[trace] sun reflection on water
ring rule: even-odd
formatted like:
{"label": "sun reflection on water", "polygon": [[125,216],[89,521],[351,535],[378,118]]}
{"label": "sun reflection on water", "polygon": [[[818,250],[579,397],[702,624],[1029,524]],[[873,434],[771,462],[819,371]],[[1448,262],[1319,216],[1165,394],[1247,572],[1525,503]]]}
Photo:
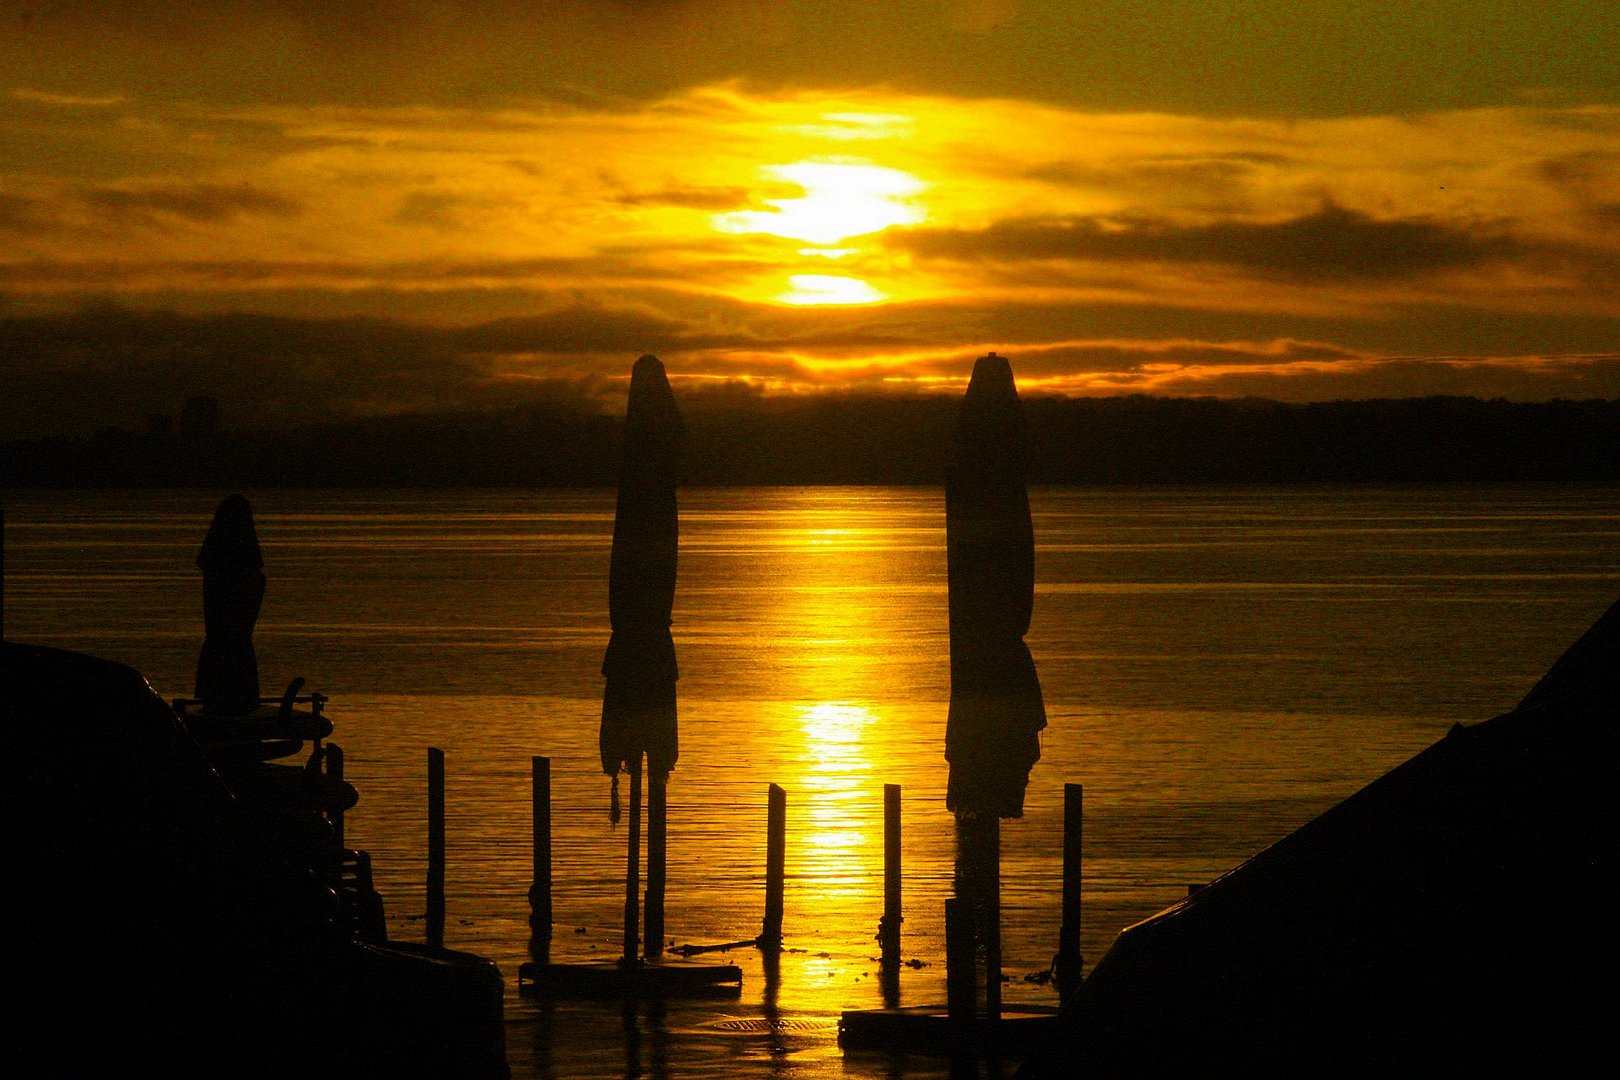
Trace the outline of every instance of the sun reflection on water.
{"label": "sun reflection on water", "polygon": [[822,864],[833,859],[845,864],[835,876],[839,884],[830,891],[848,893],[851,880],[859,877],[875,856],[875,841],[870,832],[870,779],[875,767],[868,754],[867,731],[877,718],[868,708],[848,703],[821,703],[799,707],[797,720],[804,745],[803,770],[796,779],[803,792],[805,822],[800,839],[805,846],[805,862]]}

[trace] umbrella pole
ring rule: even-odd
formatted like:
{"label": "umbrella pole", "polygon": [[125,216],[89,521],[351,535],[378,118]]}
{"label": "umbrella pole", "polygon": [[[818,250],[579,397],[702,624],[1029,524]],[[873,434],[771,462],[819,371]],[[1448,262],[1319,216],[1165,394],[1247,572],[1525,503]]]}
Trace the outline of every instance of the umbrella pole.
{"label": "umbrella pole", "polygon": [[623,959],[626,964],[633,964],[637,960],[639,940],[641,816],[642,789],[641,756],[639,751],[628,765],[630,781],[628,841],[628,855],[626,877],[626,897],[624,909],[624,946]]}
{"label": "umbrella pole", "polygon": [[664,945],[664,910],[666,875],[667,774],[648,765],[647,879],[645,902],[645,956],[653,960],[662,954]]}
{"label": "umbrella pole", "polygon": [[982,952],[985,966],[983,1010],[994,1026],[1001,1012],[1001,967],[1000,924],[999,818],[992,812],[957,818],[958,853],[956,875],[956,895],[972,907],[974,927],[966,937],[976,952]]}

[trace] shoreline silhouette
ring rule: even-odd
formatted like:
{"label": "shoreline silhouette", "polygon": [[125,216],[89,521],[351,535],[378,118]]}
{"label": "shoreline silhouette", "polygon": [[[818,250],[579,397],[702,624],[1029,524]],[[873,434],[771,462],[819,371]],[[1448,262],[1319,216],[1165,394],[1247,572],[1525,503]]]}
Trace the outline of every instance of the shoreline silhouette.
{"label": "shoreline silhouette", "polygon": [[[1620,400],[1525,402],[1442,397],[1292,404],[1258,399],[1125,397],[1067,398],[1025,393],[1023,397],[1030,434],[1030,484],[1098,485],[1620,481]],[[615,487],[624,420],[579,403],[479,412],[426,413],[266,430],[225,423],[206,437],[188,438],[162,427],[142,432],[111,428],[92,433],[0,442],[0,473],[11,487],[169,487],[217,489],[300,487]],[[682,398],[688,432],[682,481],[687,487],[846,484],[931,485],[944,483],[956,400],[946,395],[835,395],[805,399],[706,400],[702,394]]]}

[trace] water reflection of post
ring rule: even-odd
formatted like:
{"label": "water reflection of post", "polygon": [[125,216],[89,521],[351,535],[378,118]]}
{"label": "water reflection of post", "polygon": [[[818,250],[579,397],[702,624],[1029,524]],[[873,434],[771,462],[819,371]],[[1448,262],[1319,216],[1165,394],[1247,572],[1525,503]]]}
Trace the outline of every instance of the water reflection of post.
{"label": "water reflection of post", "polygon": [[555,1076],[556,1008],[555,1002],[548,997],[542,997],[538,1000],[531,1032],[533,1039],[533,1053],[537,1076],[544,1077]]}
{"label": "water reflection of post", "polygon": [[[631,996],[624,1000],[621,1007],[621,1021],[625,1055],[624,1076],[629,1080],[639,1080],[643,1077],[649,1077],[653,1080],[668,1080],[671,1037],[669,1033],[666,1002],[656,996],[645,998]],[[643,1042],[648,1044],[649,1060],[645,1068],[643,1062]]]}
{"label": "water reflection of post", "polygon": [[625,1059],[625,1078],[640,1078],[643,1074],[641,1047],[642,1037],[637,999],[632,995],[624,999],[621,1005],[621,1018]]}
{"label": "water reflection of post", "polygon": [[609,576],[609,603],[612,634],[602,668],[606,680],[600,736],[601,764],[610,777],[627,770],[631,784],[624,960],[636,961],[640,849],[641,777],[644,758],[651,789],[646,905],[647,955],[656,957],[663,945],[665,786],[678,755],[675,683],[678,677],[671,627],[678,548],[678,514],[676,498],[680,452],[685,432],[663,365],[649,354],[637,360],[631,375]]}
{"label": "water reflection of post", "polygon": [[668,1023],[668,1004],[663,998],[654,997],[646,1002],[644,1016],[650,1048],[650,1075],[653,1080],[667,1080],[669,1073],[669,1052],[672,1041]]}
{"label": "water reflection of post", "polygon": [[946,486],[946,516],[951,689],[945,752],[950,764],[947,805],[957,816],[956,895],[970,905],[985,966],[985,1006],[993,1032],[1000,1017],[999,819],[1021,817],[1029,770],[1040,755],[1039,732],[1047,724],[1038,677],[1024,637],[1029,628],[1034,596],[1034,537],[1025,481],[1028,463],[1027,433],[1011,369],[1006,359],[992,353],[976,362],[958,419],[954,455]]}

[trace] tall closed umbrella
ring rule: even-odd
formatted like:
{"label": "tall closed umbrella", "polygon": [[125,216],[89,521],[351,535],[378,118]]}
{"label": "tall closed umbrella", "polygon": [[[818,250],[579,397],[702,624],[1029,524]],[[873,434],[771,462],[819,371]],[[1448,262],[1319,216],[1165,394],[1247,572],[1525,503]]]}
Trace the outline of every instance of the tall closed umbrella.
{"label": "tall closed umbrella", "polygon": [[946,485],[946,520],[951,691],[945,751],[950,768],[946,803],[959,822],[958,893],[972,905],[988,970],[986,997],[992,1016],[999,1010],[999,819],[1021,817],[1029,772],[1040,755],[1040,732],[1047,722],[1035,665],[1023,639],[1030,625],[1034,593],[1034,537],[1027,493],[1028,439],[1022,410],[1009,361],[993,353],[977,360],[958,417],[954,455]]}
{"label": "tall closed umbrella", "polygon": [[602,668],[606,680],[600,734],[601,766],[610,777],[626,770],[631,784],[625,939],[625,960],[636,958],[639,875],[641,768],[645,757],[650,787],[647,939],[650,953],[657,953],[662,937],[664,791],[678,755],[676,688],[678,673],[671,629],[678,549],[677,481],[685,429],[664,369],[658,358],[645,354],[634,365],[631,378],[609,576],[609,604],[612,633]]}
{"label": "tall closed umbrella", "polygon": [[263,562],[249,501],[239,493],[227,496],[218,506],[196,561],[203,574],[205,637],[196,666],[195,695],[205,712],[232,715],[251,713],[259,706],[260,686],[253,636],[265,589]]}

